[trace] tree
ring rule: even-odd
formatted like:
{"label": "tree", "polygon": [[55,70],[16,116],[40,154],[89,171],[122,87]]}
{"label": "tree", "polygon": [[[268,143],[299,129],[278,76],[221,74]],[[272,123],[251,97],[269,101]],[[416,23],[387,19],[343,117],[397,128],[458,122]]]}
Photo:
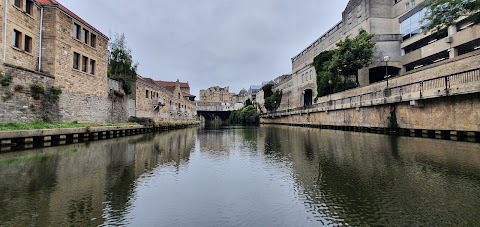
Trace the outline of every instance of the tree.
{"label": "tree", "polygon": [[358,76],[358,72],[360,69],[369,65],[372,63],[373,51],[376,43],[371,40],[375,36],[364,31],[361,31],[359,35],[358,35],[352,39],[347,38],[337,43],[337,48],[334,52],[330,67],[330,72],[335,73],[342,75],[346,77],[354,76],[356,84],[359,84]]}
{"label": "tree", "polygon": [[472,16],[468,19],[476,22],[480,22],[480,0],[430,0],[425,3],[427,10],[422,21],[423,26],[422,27],[422,31],[438,31],[444,28],[455,24],[457,19],[463,16]]}
{"label": "tree", "polygon": [[118,80],[123,83],[123,89],[126,94],[132,94],[134,87],[134,83],[136,80],[138,63],[133,63],[132,52],[127,45],[124,34],[117,35],[116,33],[114,41],[110,43],[110,50],[111,52],[109,61],[109,65],[108,76],[113,79]]}
{"label": "tree", "polygon": [[277,90],[275,92],[272,90],[274,85],[268,84],[264,86],[263,85],[262,89],[264,93],[264,106],[268,111],[272,111],[277,109],[280,106],[282,97],[282,91]]}

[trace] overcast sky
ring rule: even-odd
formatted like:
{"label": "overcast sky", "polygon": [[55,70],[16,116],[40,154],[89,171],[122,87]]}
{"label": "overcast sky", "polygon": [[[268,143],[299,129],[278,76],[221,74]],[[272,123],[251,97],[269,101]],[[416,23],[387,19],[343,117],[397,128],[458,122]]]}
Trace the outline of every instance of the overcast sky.
{"label": "overcast sky", "polygon": [[129,46],[133,52],[134,60],[139,63],[138,75],[159,80],[174,81],[178,79],[189,82],[193,94],[198,96],[198,91],[213,86],[230,86],[230,91],[237,93],[243,88],[266,81],[291,72],[291,58],[300,52],[335,24],[341,20],[341,14],[349,0],[57,0],[108,36],[113,37],[115,33],[124,33]]}

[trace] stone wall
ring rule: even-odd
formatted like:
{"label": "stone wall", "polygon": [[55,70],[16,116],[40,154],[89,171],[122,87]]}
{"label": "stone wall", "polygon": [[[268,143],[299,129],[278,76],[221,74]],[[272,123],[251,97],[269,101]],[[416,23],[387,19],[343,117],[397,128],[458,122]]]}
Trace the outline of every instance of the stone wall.
{"label": "stone wall", "polygon": [[261,123],[278,124],[297,124],[339,126],[372,127],[377,128],[389,128],[390,124],[390,119],[393,111],[397,119],[398,127],[408,129],[441,130],[468,131],[473,131],[480,132],[480,93],[473,93],[475,94],[461,95],[423,100],[423,107],[419,107],[411,106],[409,102],[402,102],[390,105],[384,105],[345,109],[292,115],[286,117],[266,118],[261,118]]}
{"label": "stone wall", "polygon": [[37,100],[32,97],[32,93],[30,89],[30,85],[35,84],[45,88],[49,87],[53,84],[54,78],[48,75],[31,72],[24,70],[10,67],[0,66],[0,71],[6,72],[11,71],[12,73],[12,82],[7,86],[0,86],[0,122],[27,122],[42,121],[45,113],[42,104],[42,100]]}

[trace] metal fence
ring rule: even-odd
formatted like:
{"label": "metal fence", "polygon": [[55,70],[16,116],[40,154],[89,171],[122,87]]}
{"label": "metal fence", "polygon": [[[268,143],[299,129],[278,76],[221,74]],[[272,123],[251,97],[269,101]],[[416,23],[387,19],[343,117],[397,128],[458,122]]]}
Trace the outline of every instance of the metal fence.
{"label": "metal fence", "polygon": [[[433,97],[452,95],[452,87],[460,88],[460,87],[476,82],[480,82],[480,68],[474,69],[449,75],[439,77],[415,82],[397,86],[387,88],[383,90],[379,90],[359,95],[327,101],[308,106],[307,106],[285,110],[277,111],[262,115],[262,116],[275,115],[311,109],[323,108],[331,106],[341,106],[345,108],[352,108],[364,105],[373,105],[373,102],[381,100],[385,103],[403,101],[423,99]],[[479,92],[471,90],[463,93],[468,93]]]}

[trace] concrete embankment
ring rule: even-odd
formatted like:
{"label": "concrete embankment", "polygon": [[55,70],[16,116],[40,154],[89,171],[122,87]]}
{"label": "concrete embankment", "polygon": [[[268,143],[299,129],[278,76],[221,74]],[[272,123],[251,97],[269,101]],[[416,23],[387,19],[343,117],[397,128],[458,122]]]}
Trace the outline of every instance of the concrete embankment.
{"label": "concrete embankment", "polygon": [[[443,138],[462,137],[470,137],[480,141],[480,68],[459,73],[405,84],[401,84],[381,90],[377,89],[378,85],[351,90],[343,93],[335,94],[333,100],[328,97],[322,97],[318,103],[312,106],[297,109],[285,110],[263,115],[260,121],[264,124],[274,124],[295,125],[346,130],[371,131],[389,131],[394,130],[403,134],[426,135],[432,137],[439,135]],[[363,91],[356,94],[355,91]]]}
{"label": "concrete embankment", "polygon": [[0,131],[0,151],[4,151],[19,150],[40,147],[53,146],[99,140],[151,133],[182,128],[198,126],[200,122],[183,122],[181,123],[169,123],[157,124],[153,126],[136,125],[120,126],[111,126],[89,127],[71,128],[49,129],[27,130],[4,131]]}

